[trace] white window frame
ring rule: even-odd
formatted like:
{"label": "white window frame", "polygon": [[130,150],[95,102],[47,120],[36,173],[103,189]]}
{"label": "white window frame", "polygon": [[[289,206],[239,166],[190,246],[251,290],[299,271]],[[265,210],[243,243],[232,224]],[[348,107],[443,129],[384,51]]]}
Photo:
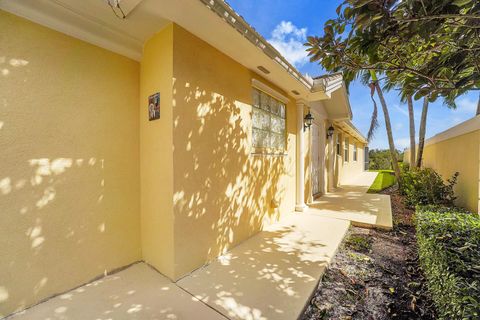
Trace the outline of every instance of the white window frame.
{"label": "white window frame", "polygon": [[357,144],[355,143],[353,143],[353,161],[356,162],[358,161],[358,151]]}

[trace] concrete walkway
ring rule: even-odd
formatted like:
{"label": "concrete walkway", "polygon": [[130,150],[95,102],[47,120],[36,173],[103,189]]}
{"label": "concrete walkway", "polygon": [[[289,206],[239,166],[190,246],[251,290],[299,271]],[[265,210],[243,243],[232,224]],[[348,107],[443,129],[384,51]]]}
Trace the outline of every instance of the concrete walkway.
{"label": "concrete walkway", "polygon": [[279,222],[268,227],[263,231],[234,248],[226,255],[174,283],[143,263],[136,264],[127,269],[49,300],[11,318],[14,320],[39,319],[180,319],[211,320],[224,319],[259,320],[291,320],[299,317],[340,245],[351,223],[370,227],[391,228],[392,222],[389,196],[365,193],[375,178],[376,173],[364,173],[341,187],[334,193],[327,194],[316,201],[306,213],[288,215]]}
{"label": "concrete walkway", "polygon": [[339,187],[335,192],[324,195],[309,205],[308,213],[317,214],[321,216],[351,221],[352,225],[363,227],[370,227],[382,229],[391,230],[393,226],[390,196],[379,194],[368,194],[367,192],[378,174],[375,172],[364,172],[356,176]]}
{"label": "concrete walkway", "polygon": [[100,319],[104,320],[143,319],[147,320],[160,319],[199,319],[226,320],[223,316],[181,289],[165,277],[144,263],[138,263],[122,271],[93,282],[51,299],[12,317],[6,319],[17,320],[95,320]]}
{"label": "concrete walkway", "polygon": [[63,319],[67,320],[86,319],[168,319],[201,320],[233,319],[252,320],[288,320],[295,319],[300,315],[344,237],[350,225],[348,221],[323,217],[316,215],[305,213],[303,214],[292,214],[236,247],[226,255],[177,282],[173,283],[144,263],[135,264],[127,269],[51,299],[12,317],[11,320]]}
{"label": "concrete walkway", "polygon": [[177,284],[223,314],[230,319],[255,320],[291,320],[299,317],[345,235],[350,225],[348,221],[328,218],[306,213],[294,214],[234,248],[229,254],[177,282]]}

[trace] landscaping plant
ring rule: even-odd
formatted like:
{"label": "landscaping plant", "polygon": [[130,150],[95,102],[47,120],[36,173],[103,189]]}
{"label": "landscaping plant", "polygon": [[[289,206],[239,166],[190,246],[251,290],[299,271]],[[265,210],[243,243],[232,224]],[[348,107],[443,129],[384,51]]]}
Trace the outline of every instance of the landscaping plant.
{"label": "landscaping plant", "polygon": [[436,305],[439,319],[480,319],[480,219],[478,215],[467,213],[461,210],[442,207],[428,206],[426,207],[417,207],[416,214],[416,224],[420,263],[427,279],[428,288]]}
{"label": "landscaping plant", "polygon": [[402,170],[402,178],[401,193],[404,195],[407,206],[413,208],[418,205],[436,205],[453,206],[456,198],[454,192],[454,187],[457,182],[459,173],[457,172],[445,183],[441,175],[431,168],[423,168],[415,170]]}

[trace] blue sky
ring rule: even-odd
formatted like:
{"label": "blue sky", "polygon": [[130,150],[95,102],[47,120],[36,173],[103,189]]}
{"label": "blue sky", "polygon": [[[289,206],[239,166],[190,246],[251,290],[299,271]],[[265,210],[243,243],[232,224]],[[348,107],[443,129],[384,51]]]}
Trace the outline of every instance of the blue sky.
{"label": "blue sky", "polygon": [[[306,36],[323,34],[323,25],[325,21],[336,16],[335,10],[342,0],[228,0],[229,4],[241,15],[260,33],[276,47],[282,54],[302,72],[314,76],[325,73],[320,66],[309,62],[303,46]],[[477,93],[470,93],[458,98],[456,110],[450,110],[439,101],[431,103],[427,123],[427,138],[450,127],[474,116],[478,97]],[[400,103],[399,98],[395,92],[385,94],[388,105],[397,148],[402,150],[409,145],[409,130],[407,106]],[[369,97],[369,89],[359,83],[353,83],[350,88],[350,100],[353,112],[353,122],[362,133],[367,134],[372,110],[372,103]],[[379,120],[380,126],[375,136],[370,143],[370,148],[387,148],[388,144],[384,124],[383,113],[379,109]],[[422,105],[422,101],[415,101],[415,109],[416,131],[418,137],[418,127]]]}

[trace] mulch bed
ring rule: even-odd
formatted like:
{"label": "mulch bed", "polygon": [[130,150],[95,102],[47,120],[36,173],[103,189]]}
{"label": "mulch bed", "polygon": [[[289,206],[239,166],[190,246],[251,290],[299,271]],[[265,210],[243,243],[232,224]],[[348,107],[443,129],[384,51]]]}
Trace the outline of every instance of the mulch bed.
{"label": "mulch bed", "polygon": [[391,319],[435,319],[434,307],[426,291],[426,287],[423,275],[418,265],[418,258],[415,235],[415,231],[412,220],[413,212],[405,207],[403,200],[395,186],[381,192],[391,195],[392,211],[394,222],[394,229],[390,231],[385,231],[352,227],[329,269],[326,273],[305,312],[301,319],[305,320],[322,319],[366,319],[370,320]]}

